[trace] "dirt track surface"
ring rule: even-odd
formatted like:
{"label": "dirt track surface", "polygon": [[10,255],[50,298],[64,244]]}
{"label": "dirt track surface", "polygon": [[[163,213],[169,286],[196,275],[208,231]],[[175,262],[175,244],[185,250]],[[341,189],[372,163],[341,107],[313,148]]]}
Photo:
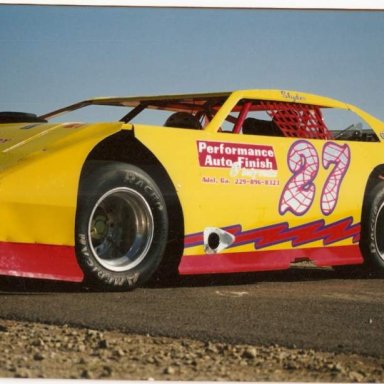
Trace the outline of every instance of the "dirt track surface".
{"label": "dirt track surface", "polygon": [[277,346],[260,347],[249,345],[232,345],[224,343],[201,342],[196,340],[130,335],[115,331],[105,332],[89,329],[78,329],[65,326],[57,326],[8,321],[0,321],[0,347],[2,351],[0,358],[0,377],[85,379],[174,380],[267,381],[304,381],[371,382],[384,380],[384,359],[339,353],[319,353],[312,350],[290,349]]}
{"label": "dirt track surface", "polygon": [[[1,342],[25,334],[15,343],[9,340],[10,346],[0,345],[0,349],[9,351],[2,356],[0,376],[13,377],[69,377],[131,379],[215,380],[334,381],[384,381],[384,299],[384,279],[341,279],[331,270],[297,270],[280,273],[185,279],[171,286],[154,285],[126,293],[86,292],[77,285],[6,279],[0,284],[0,318],[18,322],[2,322]],[[35,322],[60,326],[40,325]],[[73,370],[68,368],[75,361]]]}

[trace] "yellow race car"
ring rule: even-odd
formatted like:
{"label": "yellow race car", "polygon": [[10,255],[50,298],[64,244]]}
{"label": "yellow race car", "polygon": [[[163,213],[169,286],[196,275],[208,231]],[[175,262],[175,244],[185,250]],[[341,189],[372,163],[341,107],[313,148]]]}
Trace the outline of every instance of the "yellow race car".
{"label": "yellow race car", "polygon": [[[358,264],[377,272],[384,270],[384,159],[383,155],[384,123],[354,106],[327,98],[293,91],[277,90],[246,90],[222,93],[141,97],[114,97],[90,99],[40,116],[16,112],[0,112],[0,274],[81,282],[110,289],[131,289],[146,282],[155,274],[203,274],[286,269],[298,262],[308,261],[317,266],[345,266]],[[76,121],[60,122],[60,115],[90,106],[103,108],[119,115],[114,122],[80,123]]]}

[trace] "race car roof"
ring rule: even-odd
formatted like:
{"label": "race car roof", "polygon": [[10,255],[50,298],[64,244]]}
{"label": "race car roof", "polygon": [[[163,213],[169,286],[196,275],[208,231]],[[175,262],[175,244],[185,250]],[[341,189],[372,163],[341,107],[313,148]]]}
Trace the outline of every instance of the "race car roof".
{"label": "race car roof", "polygon": [[117,106],[134,107],[141,105],[145,105],[146,108],[153,109],[164,109],[176,111],[183,110],[185,109],[186,103],[191,105],[192,102],[195,106],[204,103],[209,99],[226,99],[232,92],[224,92],[220,93],[195,94],[175,95],[147,96],[125,97],[101,97],[85,100],[48,113],[39,117],[45,119],[53,117],[63,113],[72,111],[91,105]]}
{"label": "race car roof", "polygon": [[241,98],[258,98],[267,100],[271,100],[309,104],[313,104],[326,107],[334,107],[341,106],[345,108],[347,104],[339,102],[336,100],[315,95],[295,91],[275,90],[245,90],[240,91],[213,93],[189,94],[163,95],[155,96],[119,97],[101,97],[85,100],[51,112],[40,116],[40,118],[47,119],[55,116],[91,105],[118,106],[129,107],[133,108],[141,106],[144,108],[174,111],[179,111],[192,110],[207,103],[224,102],[228,97],[233,96]]}

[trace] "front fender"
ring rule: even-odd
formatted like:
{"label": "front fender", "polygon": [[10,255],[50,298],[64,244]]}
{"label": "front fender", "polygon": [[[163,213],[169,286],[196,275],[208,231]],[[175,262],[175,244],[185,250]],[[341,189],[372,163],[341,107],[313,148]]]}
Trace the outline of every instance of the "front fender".
{"label": "front fender", "polygon": [[63,124],[57,125],[17,143],[13,146],[7,146],[0,155],[0,210],[1,214],[0,227],[0,242],[35,243],[42,244],[74,246],[74,230],[78,187],[81,171],[86,158],[96,145],[107,137],[123,129],[131,130],[133,126],[117,123],[99,123],[83,125],[79,124]]}

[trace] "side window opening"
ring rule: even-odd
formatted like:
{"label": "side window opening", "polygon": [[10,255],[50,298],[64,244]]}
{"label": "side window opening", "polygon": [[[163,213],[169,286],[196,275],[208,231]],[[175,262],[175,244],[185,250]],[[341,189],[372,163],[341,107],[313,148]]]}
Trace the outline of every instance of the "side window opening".
{"label": "side window opening", "polygon": [[[238,112],[233,128],[224,130],[234,133],[240,133],[248,135],[278,136],[283,137],[314,138],[317,139],[329,139],[331,135],[323,121],[320,109],[316,106],[302,104],[282,102],[254,100],[241,100],[239,104],[231,112]],[[227,117],[235,118],[234,113]],[[231,120],[227,118],[227,124]]]}
{"label": "side window opening", "polygon": [[241,100],[234,108],[223,125],[221,132],[231,132],[235,134],[287,137],[311,139],[358,141],[379,141],[374,131],[364,121],[351,111],[332,108],[326,108],[315,105],[295,103],[268,101],[266,100]]}

